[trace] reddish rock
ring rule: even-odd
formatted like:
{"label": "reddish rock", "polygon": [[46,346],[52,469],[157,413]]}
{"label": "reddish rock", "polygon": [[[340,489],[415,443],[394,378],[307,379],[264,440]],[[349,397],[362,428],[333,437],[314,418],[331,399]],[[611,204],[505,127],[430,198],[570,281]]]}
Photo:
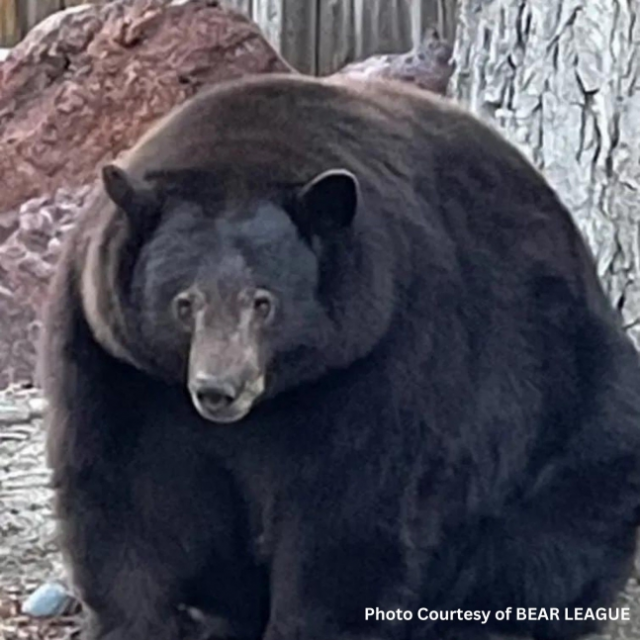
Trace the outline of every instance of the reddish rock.
{"label": "reddish rock", "polygon": [[51,16],[24,39],[0,66],[0,175],[3,183],[0,192],[0,389],[13,382],[34,382],[37,339],[40,331],[39,312],[45,303],[46,292],[64,232],[73,224],[95,179],[97,168],[133,144],[152,122],[207,85],[250,73],[291,71],[252,23],[241,15],[218,7],[212,0],[116,0],[105,5],[77,7]]}
{"label": "reddish rock", "polygon": [[388,78],[408,82],[435,93],[445,96],[450,78],[454,70],[452,59],[453,47],[441,38],[437,30],[432,29],[427,31],[420,45],[413,50],[402,54],[374,55],[363,61],[350,64],[342,68],[338,73],[355,77],[368,78]]}
{"label": "reddish rock", "polygon": [[84,185],[94,177],[96,167],[133,144],[152,122],[204,86],[248,73],[290,70],[253,23],[238,13],[220,7],[210,0],[192,0],[185,3],[166,0],[116,0],[103,5],[86,5],[52,15],[27,35],[0,67],[0,174],[3,186],[0,196],[0,215],[31,198],[51,194],[61,187]]}

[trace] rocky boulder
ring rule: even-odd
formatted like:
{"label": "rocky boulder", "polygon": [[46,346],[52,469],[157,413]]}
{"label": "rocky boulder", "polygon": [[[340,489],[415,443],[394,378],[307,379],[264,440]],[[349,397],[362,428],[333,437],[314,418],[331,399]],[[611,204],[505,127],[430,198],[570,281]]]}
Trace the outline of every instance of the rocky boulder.
{"label": "rocky boulder", "polygon": [[209,0],[178,2],[167,0],[117,0],[102,5],[84,5],[52,15],[28,34],[0,67],[0,174],[3,178],[3,188],[0,194],[0,214],[36,196],[53,194],[60,187],[81,186],[93,178],[96,167],[130,146],[154,121],[204,86],[249,73],[289,70],[255,25],[241,14],[224,9]]}
{"label": "rocky boulder", "polygon": [[409,52],[397,54],[377,55],[372,56],[360,62],[355,62],[345,66],[337,73],[356,77],[365,78],[387,78],[410,83],[429,91],[442,95],[446,94],[449,81],[454,71],[454,66],[452,60],[453,47],[441,38],[437,30],[429,29],[425,34],[420,44]]}
{"label": "rocky boulder", "polygon": [[32,383],[34,378],[38,338],[41,332],[40,312],[46,303],[47,289],[59,255],[63,236],[74,224],[91,190],[91,185],[74,189],[62,188],[52,196],[39,197],[26,202],[19,209],[0,215],[0,390],[15,382]]}

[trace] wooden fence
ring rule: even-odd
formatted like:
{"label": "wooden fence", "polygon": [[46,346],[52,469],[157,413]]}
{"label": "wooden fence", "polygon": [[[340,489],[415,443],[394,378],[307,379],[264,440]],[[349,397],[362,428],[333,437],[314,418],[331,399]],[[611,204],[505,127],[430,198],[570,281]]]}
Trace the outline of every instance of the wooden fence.
{"label": "wooden fence", "polygon": [[[438,28],[443,36],[451,40],[454,36],[456,0],[222,0],[222,3],[241,11],[258,23],[270,41],[293,66],[302,72],[317,75],[332,73],[349,62],[362,59],[376,53],[404,52],[418,43],[426,27],[433,26]],[[91,0],[0,0],[0,47],[9,47],[18,42],[31,27],[48,15],[65,7],[86,3]]]}
{"label": "wooden fence", "polygon": [[27,32],[33,26],[49,15],[61,9],[90,2],[92,0],[0,0],[0,47],[10,47],[17,43]]}
{"label": "wooden fence", "polygon": [[375,53],[394,53],[407,51],[418,43],[427,27],[435,26],[446,39],[454,40],[456,0],[222,0],[226,4],[242,11],[258,23],[272,43],[292,65],[302,72],[318,75],[330,74],[353,60],[361,60]]}

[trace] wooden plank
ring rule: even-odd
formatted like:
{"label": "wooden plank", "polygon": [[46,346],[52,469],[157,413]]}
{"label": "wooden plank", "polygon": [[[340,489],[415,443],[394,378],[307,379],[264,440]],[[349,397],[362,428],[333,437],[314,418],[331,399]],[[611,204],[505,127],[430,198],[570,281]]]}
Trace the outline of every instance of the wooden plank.
{"label": "wooden plank", "polygon": [[44,19],[64,7],[62,0],[23,0],[19,2],[19,19],[21,28],[25,34]]}
{"label": "wooden plank", "polygon": [[10,47],[16,44],[22,36],[20,29],[18,18],[18,9],[17,4],[18,0],[0,0],[0,47]]}
{"label": "wooden plank", "polygon": [[445,37],[453,38],[456,0],[320,0],[319,15],[317,67],[320,75],[330,74],[351,61],[364,59],[372,55],[384,53],[399,53],[407,51],[420,43],[427,28],[436,26]]}
{"label": "wooden plank", "polygon": [[385,38],[384,40],[387,50],[394,53],[406,51],[412,47],[412,40],[411,7],[417,0],[396,0],[385,4],[386,14],[382,16],[382,24],[388,24],[389,28],[384,34]]}
{"label": "wooden plank", "polygon": [[354,47],[356,60],[361,60],[374,54],[403,52],[410,48],[412,43],[411,22],[411,8],[412,0],[354,0]]}
{"label": "wooden plank", "polygon": [[453,41],[456,16],[456,0],[323,0],[321,14],[321,39],[318,45],[321,73],[332,73],[348,62],[364,59],[372,55],[388,53],[403,53],[419,45],[427,28],[436,27],[443,36]]}
{"label": "wooden plank", "polygon": [[286,60],[290,64],[303,73],[314,73],[316,66],[316,32],[317,0],[223,0],[223,4],[230,7],[241,11],[250,17],[256,22],[272,45]]}
{"label": "wooden plank", "polygon": [[452,44],[454,43],[455,39],[456,27],[458,16],[459,3],[455,0],[438,0],[439,7],[440,33],[441,36]]}
{"label": "wooden plank", "polygon": [[424,34],[427,29],[435,27],[443,38],[452,43],[455,36],[455,29],[457,14],[457,4],[456,0],[421,0],[413,3],[411,11],[412,29],[412,39],[415,46],[421,41]]}
{"label": "wooden plank", "polygon": [[321,75],[329,75],[355,59],[354,36],[354,5],[353,0],[319,0],[318,11],[318,35],[316,61],[316,74]]}
{"label": "wooden plank", "polygon": [[376,31],[375,43],[375,50],[370,50],[369,55],[376,53],[400,53],[408,50],[412,47],[411,28],[411,5],[416,3],[412,0],[387,0],[381,3],[377,17],[378,21],[372,28]]}
{"label": "wooden plank", "polygon": [[280,51],[287,62],[300,72],[308,74],[317,74],[318,14],[318,0],[279,0],[282,7],[280,29]]}
{"label": "wooden plank", "polygon": [[50,15],[68,6],[75,6],[90,3],[96,0],[0,0],[0,47],[10,47],[16,44],[35,26]]}

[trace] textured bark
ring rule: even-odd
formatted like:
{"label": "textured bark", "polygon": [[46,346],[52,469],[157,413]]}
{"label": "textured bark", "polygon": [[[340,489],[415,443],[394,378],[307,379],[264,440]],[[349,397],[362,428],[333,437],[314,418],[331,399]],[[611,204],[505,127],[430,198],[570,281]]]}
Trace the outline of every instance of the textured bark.
{"label": "textured bark", "polygon": [[[595,255],[598,271],[613,302],[621,309],[626,326],[636,345],[640,347],[640,259],[639,252],[640,222],[640,146],[636,140],[640,121],[640,91],[636,90],[638,79],[640,24],[636,19],[640,8],[639,0],[461,0],[456,44],[453,57],[456,67],[448,93],[498,128],[528,156],[554,186],[573,215]],[[603,634],[591,637],[615,640],[640,637],[640,554],[634,572],[616,606],[630,608],[630,621],[610,624]]]}
{"label": "textured bark", "polygon": [[636,345],[640,346],[640,272],[639,238],[640,208],[640,146],[637,141],[640,118],[640,92],[636,90],[638,79],[640,24],[637,19],[640,0],[490,0],[462,0],[454,58],[457,68],[449,88],[452,95],[495,124],[532,159],[558,191],[584,233],[596,257],[598,271],[613,302],[621,309],[626,326]]}

